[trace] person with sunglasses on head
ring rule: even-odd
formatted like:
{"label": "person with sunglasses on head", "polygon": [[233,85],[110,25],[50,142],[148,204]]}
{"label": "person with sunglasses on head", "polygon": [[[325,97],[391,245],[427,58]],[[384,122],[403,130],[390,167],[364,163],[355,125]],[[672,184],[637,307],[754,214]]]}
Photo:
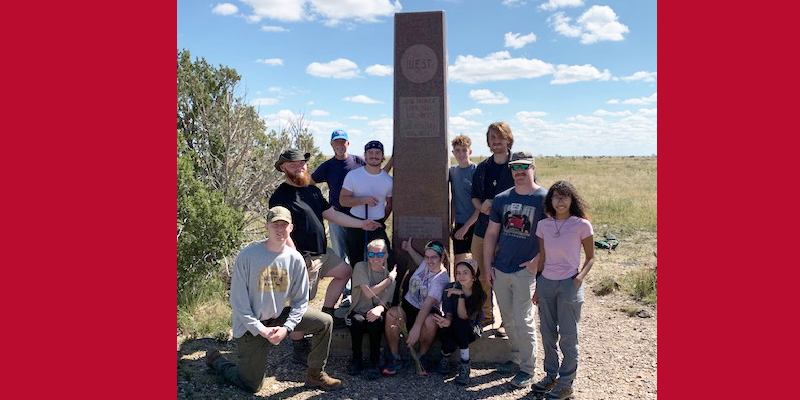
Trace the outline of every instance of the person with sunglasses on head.
{"label": "person with sunglasses on head", "polygon": [[368,332],[369,342],[369,365],[366,372],[366,378],[371,381],[380,377],[379,365],[381,340],[384,332],[385,313],[392,301],[396,283],[397,265],[390,272],[387,267],[388,251],[386,243],[383,239],[375,239],[367,245],[367,261],[361,261],[355,265],[352,278],[352,301],[345,320],[351,335],[352,350],[353,354],[348,370],[349,375],[358,375],[365,369],[362,353],[363,334]]}
{"label": "person with sunglasses on head", "polygon": [[469,344],[481,336],[481,307],[486,296],[479,282],[480,270],[476,261],[468,258],[455,263],[455,282],[450,283],[444,288],[443,308],[444,316],[434,315],[434,319],[439,327],[438,334],[442,342],[441,350],[442,356],[439,366],[439,372],[445,375],[449,375],[451,354],[458,348],[461,361],[459,365],[458,372],[455,382],[462,385],[468,384],[470,373],[470,361]]}
{"label": "person with sunglasses on head", "polygon": [[386,375],[395,375],[402,365],[399,349],[400,336],[399,319],[403,320],[408,330],[406,344],[411,347],[420,342],[420,361],[424,363],[427,359],[426,354],[436,337],[437,325],[434,315],[442,315],[441,306],[443,291],[449,280],[448,270],[443,265],[449,265],[449,258],[443,244],[438,241],[432,241],[427,243],[424,249],[424,256],[418,253],[412,246],[412,237],[402,242],[402,249],[410,255],[413,261],[419,265],[409,279],[408,290],[403,298],[400,306],[392,307],[386,315],[386,322],[385,326],[386,336],[391,352],[391,358],[386,364],[382,372]]}
{"label": "person with sunglasses on head", "polygon": [[527,151],[512,153],[509,163],[514,181],[514,187],[498,194],[492,202],[490,220],[484,240],[484,273],[494,289],[500,310],[502,319],[505,323],[511,347],[511,358],[496,369],[499,374],[516,374],[510,383],[514,386],[520,388],[532,386],[535,369],[536,341],[533,300],[535,290],[539,250],[539,242],[536,236],[537,223],[545,217],[543,203],[548,191],[534,182],[535,165],[534,157]]}

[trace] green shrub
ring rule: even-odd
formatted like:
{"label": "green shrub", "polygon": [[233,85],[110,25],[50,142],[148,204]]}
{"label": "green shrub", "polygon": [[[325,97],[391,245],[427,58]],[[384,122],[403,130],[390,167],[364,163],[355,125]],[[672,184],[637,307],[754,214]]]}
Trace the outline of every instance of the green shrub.
{"label": "green shrub", "polygon": [[656,304],[657,300],[657,273],[655,268],[647,268],[628,272],[625,277],[626,289],[634,298],[647,304]]}

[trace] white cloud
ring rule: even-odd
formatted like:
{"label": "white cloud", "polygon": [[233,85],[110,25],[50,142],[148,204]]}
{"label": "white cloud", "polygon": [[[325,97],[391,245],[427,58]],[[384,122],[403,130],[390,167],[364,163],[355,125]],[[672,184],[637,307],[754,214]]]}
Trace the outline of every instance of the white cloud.
{"label": "white cloud", "polygon": [[500,92],[494,93],[487,89],[480,89],[476,90],[471,90],[469,93],[469,97],[474,100],[481,104],[505,104],[509,102],[509,99]]}
{"label": "white cloud", "polygon": [[280,87],[273,86],[273,87],[268,88],[268,91],[273,92],[282,92],[283,89]]}
{"label": "white cloud", "polygon": [[347,79],[358,77],[360,73],[357,64],[347,59],[340,58],[333,61],[326,63],[313,62],[307,66],[306,71],[310,75],[324,78]]}
{"label": "white cloud", "polygon": [[451,126],[469,127],[478,126],[482,126],[483,124],[474,121],[468,120],[465,118],[458,116],[454,116],[456,117],[449,117],[449,123]]}
{"label": "white cloud", "polygon": [[251,101],[251,105],[256,106],[268,106],[278,104],[279,100],[275,98],[258,98]]}
{"label": "white cloud", "polygon": [[639,109],[637,113],[641,115],[650,116],[657,116],[657,108],[653,108],[651,109]]}
{"label": "white cloud", "polygon": [[565,84],[593,80],[608,81],[611,75],[607,68],[602,73],[590,64],[569,66],[562,64],[557,66],[557,70],[554,75],[554,79],[549,83],[554,84]]}
{"label": "white cloud", "polygon": [[552,65],[537,59],[511,58],[509,51],[499,51],[491,54],[484,58],[475,57],[471,55],[457,57],[455,63],[448,70],[449,77],[455,82],[462,82],[472,84],[485,81],[494,81],[527,78],[534,78],[554,73],[555,69]]}
{"label": "white cloud", "polygon": [[212,9],[212,13],[219,15],[227,16],[235,14],[238,12],[238,8],[234,5],[230,3],[219,3]]}
{"label": "white cloud", "polygon": [[516,7],[521,6],[526,4],[526,2],[522,0],[502,0],[502,4],[509,7]]}
{"label": "white cloud", "polygon": [[387,145],[387,140],[391,140],[393,137],[393,118],[383,118],[378,120],[368,122],[367,124],[372,130],[370,136],[370,140],[376,139],[382,141],[384,145]]}
{"label": "white cloud", "polygon": [[376,100],[370,98],[364,95],[356,95],[358,96],[350,97],[346,97],[342,99],[345,101],[357,103],[372,104],[382,104],[383,102]]}
{"label": "white cloud", "polygon": [[646,82],[654,82],[657,78],[657,72],[638,71],[633,74],[632,75],[620,78],[622,80],[627,82],[640,80]]}
{"label": "white cloud", "polygon": [[472,109],[464,111],[458,114],[461,116],[469,116],[482,115],[482,110],[478,108],[472,108]]}
{"label": "white cloud", "polygon": [[543,4],[538,7],[543,10],[550,11],[560,8],[572,7],[576,7],[583,6],[583,0],[549,0],[548,2]]}
{"label": "white cloud", "polygon": [[598,124],[602,124],[606,121],[599,117],[584,116],[582,115],[576,115],[578,116],[568,118],[569,121],[574,121],[584,123]]}
{"label": "white cloud", "polygon": [[606,6],[600,6],[594,5],[576,20],[577,25],[570,25],[571,18],[565,16],[564,12],[558,12],[547,19],[557,32],[568,37],[576,37],[581,36],[581,44],[591,44],[600,41],[619,41],[624,40],[623,34],[630,31],[628,27],[618,21],[618,17],[610,7]]}
{"label": "white cloud", "polygon": [[402,6],[399,0],[351,0],[341,1],[319,0],[240,0],[252,8],[252,13],[249,19],[258,21],[264,18],[288,22],[322,20],[327,26],[334,26],[346,21],[369,22],[378,22],[380,17],[388,17],[402,10]]}
{"label": "white cloud", "polygon": [[593,115],[600,116],[610,116],[614,117],[629,116],[631,115],[631,111],[627,110],[617,112],[613,112],[602,109],[597,109],[593,114]]}
{"label": "white cloud", "polygon": [[620,103],[618,99],[612,99],[608,101],[607,100],[607,104],[618,104]]}
{"label": "white cloud", "polygon": [[309,101],[308,100],[307,105],[314,105],[314,101]]}
{"label": "white cloud", "polygon": [[521,120],[535,118],[546,116],[547,114],[546,112],[536,111],[521,111],[516,114],[517,118]]}
{"label": "white cloud", "polygon": [[392,75],[393,71],[393,67],[388,65],[382,65],[376,64],[370,66],[365,69],[365,72],[370,75],[379,76],[387,76]]}
{"label": "white cloud", "polygon": [[283,60],[281,59],[276,58],[273,58],[269,59],[257,59],[256,62],[268,65],[276,66],[279,65],[283,65]]}
{"label": "white cloud", "polygon": [[289,30],[283,27],[277,26],[273,26],[263,25],[265,26],[261,26],[260,30],[266,32],[289,32]]}
{"label": "white cloud", "polygon": [[326,111],[322,110],[315,110],[311,111],[311,113],[312,116],[328,116],[330,113]]}
{"label": "white cloud", "polygon": [[646,97],[629,99],[622,101],[622,104],[643,105],[651,104],[657,102],[657,93],[655,93],[648,97]]}
{"label": "white cloud", "polygon": [[523,36],[519,33],[515,33],[507,32],[504,37],[505,42],[504,46],[516,49],[519,49],[523,47],[528,43],[536,41],[536,35],[533,33]]}
{"label": "white cloud", "polygon": [[348,117],[349,119],[358,120],[367,120],[370,118],[363,116],[359,116],[356,115]]}

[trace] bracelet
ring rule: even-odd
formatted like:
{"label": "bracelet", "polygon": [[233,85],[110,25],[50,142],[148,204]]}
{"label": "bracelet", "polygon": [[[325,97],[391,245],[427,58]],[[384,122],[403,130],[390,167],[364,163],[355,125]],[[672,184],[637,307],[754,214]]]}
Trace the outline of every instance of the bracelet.
{"label": "bracelet", "polygon": [[463,293],[459,295],[459,298],[464,299],[466,299],[464,298],[466,297]]}

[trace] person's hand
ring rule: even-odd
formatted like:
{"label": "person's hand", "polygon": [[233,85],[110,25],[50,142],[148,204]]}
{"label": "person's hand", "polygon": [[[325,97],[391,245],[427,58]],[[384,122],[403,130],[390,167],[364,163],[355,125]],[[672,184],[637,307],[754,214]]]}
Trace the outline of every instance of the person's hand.
{"label": "person's hand", "polygon": [[420,329],[416,327],[412,327],[411,331],[409,331],[409,334],[406,341],[408,346],[412,346],[418,341],[420,334]]}
{"label": "person's hand", "polygon": [[489,215],[491,210],[492,200],[487,200],[483,201],[480,208],[480,212],[484,214]]}
{"label": "person's hand", "polygon": [[413,247],[412,246],[412,239],[410,236],[409,239],[406,241],[402,241],[401,247],[403,251],[410,252]]}
{"label": "person's hand", "polygon": [[261,332],[261,336],[265,337],[268,341],[274,345],[280,344],[283,339],[288,335],[288,331],[285,327],[281,326],[282,327],[269,327],[264,331]]}
{"label": "person's hand", "polygon": [[447,297],[451,296],[452,295],[456,295],[456,296],[464,294],[463,290],[455,288],[449,288],[444,291],[447,293]]}
{"label": "person's hand", "polygon": [[573,280],[573,284],[576,289],[579,288],[583,281],[583,279],[581,279],[576,276]]}
{"label": "person's hand", "polygon": [[531,300],[534,305],[538,305],[538,300],[539,302],[537,291],[538,293],[538,289],[536,290],[535,290]]}
{"label": "person's hand", "polygon": [[371,196],[367,196],[365,197],[361,197],[362,201],[362,205],[363,204],[373,207],[378,205],[379,201],[377,198]]}
{"label": "person's hand", "polygon": [[433,317],[438,327],[443,328],[449,327],[451,325],[451,321],[446,318],[441,316],[437,314],[436,313]]}
{"label": "person's hand", "polygon": [[360,228],[366,231],[373,231],[381,227],[382,226],[380,222],[373,220],[366,219],[368,220],[362,220]]}
{"label": "person's hand", "polygon": [[490,287],[493,287],[494,275],[493,269],[490,264],[490,266],[484,268],[484,276],[486,276],[486,279]]}
{"label": "person's hand", "polygon": [[525,268],[532,274],[535,275],[537,274],[538,266],[538,254],[534,258],[523,263],[519,265],[520,267]]}
{"label": "person's hand", "polygon": [[397,273],[397,264],[395,264],[393,268],[389,273],[388,276],[392,281],[396,281]]}
{"label": "person's hand", "polygon": [[384,310],[383,306],[380,306],[380,305],[373,308],[367,312],[366,317],[367,321],[372,322],[376,321],[376,320],[380,319],[381,314]]}
{"label": "person's hand", "polygon": [[469,229],[465,226],[463,226],[457,230],[454,235],[454,238],[458,240],[464,240],[464,236],[465,236]]}

